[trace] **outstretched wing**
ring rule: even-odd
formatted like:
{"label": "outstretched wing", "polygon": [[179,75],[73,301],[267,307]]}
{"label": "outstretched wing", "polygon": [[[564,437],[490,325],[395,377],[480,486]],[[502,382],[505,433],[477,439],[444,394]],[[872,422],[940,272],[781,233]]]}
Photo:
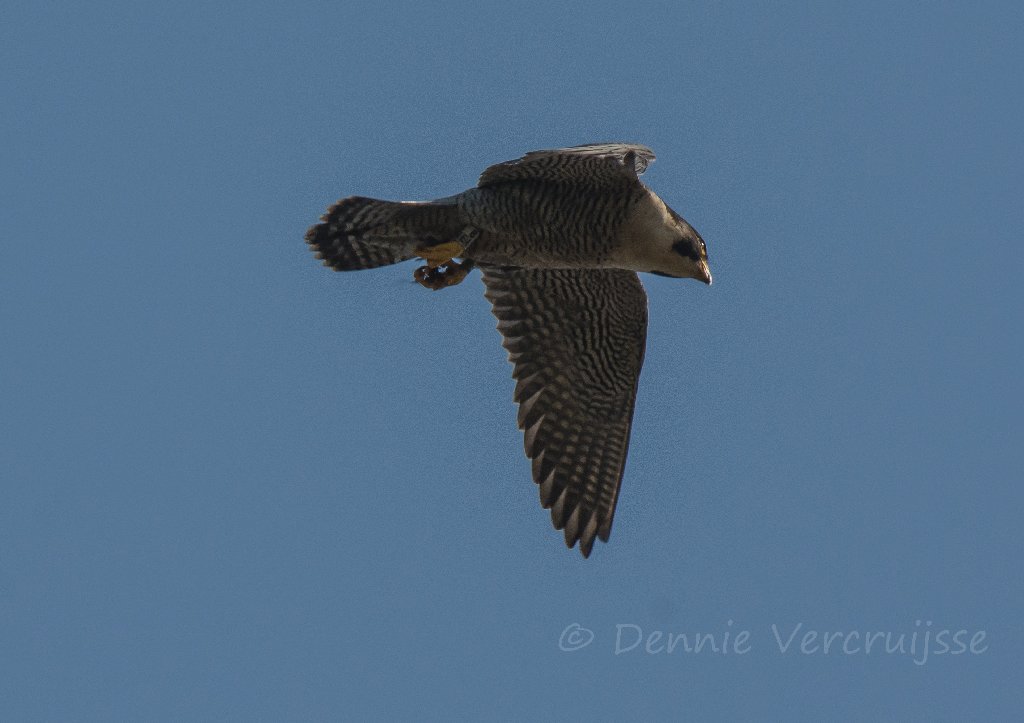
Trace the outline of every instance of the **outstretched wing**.
{"label": "outstretched wing", "polygon": [[519,159],[492,165],[484,171],[478,182],[479,188],[512,181],[531,180],[551,182],[566,182],[597,186],[621,185],[625,182],[638,183],[638,177],[656,157],[650,149],[642,145],[615,143],[606,143],[531,152]]}
{"label": "outstretched wing", "polygon": [[566,544],[571,548],[578,540],[584,557],[589,556],[596,536],[608,540],[627,454],[636,390],[645,348],[648,300],[636,273],[620,270],[526,269],[483,266],[486,296],[491,303],[517,380],[513,399],[519,404],[518,425],[524,430],[525,452],[532,460],[533,480],[539,485],[542,506],[551,510],[554,527],[565,530]]}

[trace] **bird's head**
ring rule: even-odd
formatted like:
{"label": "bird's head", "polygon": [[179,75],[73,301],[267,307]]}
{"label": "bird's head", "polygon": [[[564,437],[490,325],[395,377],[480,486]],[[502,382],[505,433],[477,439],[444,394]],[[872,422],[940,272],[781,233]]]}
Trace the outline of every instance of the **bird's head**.
{"label": "bird's head", "polygon": [[693,278],[710,285],[712,277],[708,264],[706,244],[700,235],[687,221],[652,194],[656,202],[656,219],[648,215],[646,232],[647,240],[639,254],[641,258],[637,270],[673,278]]}

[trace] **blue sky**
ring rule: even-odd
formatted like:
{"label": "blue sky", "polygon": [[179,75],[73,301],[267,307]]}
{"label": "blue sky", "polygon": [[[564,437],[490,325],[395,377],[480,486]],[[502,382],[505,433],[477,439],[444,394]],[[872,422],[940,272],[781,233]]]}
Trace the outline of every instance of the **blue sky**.
{"label": "blue sky", "polygon": [[[1018,4],[492,3],[87,4],[51,2],[6,6],[0,26],[0,224],[4,247],[0,273],[0,467],[0,712],[6,720],[431,718],[1008,719],[1020,716],[1022,702],[1021,439],[1022,19]],[[339,196],[430,199],[470,187],[483,167],[533,149],[609,140],[645,142],[659,155],[644,179],[707,239],[715,285],[648,277],[650,332],[626,474],[612,538],[587,560],[566,549],[538,503],[511,403],[512,378],[478,278],[437,294],[411,283],[412,265],[341,276],[317,266],[302,242],[303,231]],[[915,661],[909,654],[780,651],[778,634],[843,632],[985,631],[983,650]],[[616,637],[750,631],[745,654],[616,651]],[[558,643],[584,639],[592,644],[567,652]]]}

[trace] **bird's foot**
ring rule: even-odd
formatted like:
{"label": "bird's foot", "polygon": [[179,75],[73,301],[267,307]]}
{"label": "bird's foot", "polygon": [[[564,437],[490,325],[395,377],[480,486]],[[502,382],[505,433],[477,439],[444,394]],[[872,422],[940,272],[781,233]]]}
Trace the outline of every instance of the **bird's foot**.
{"label": "bird's foot", "polygon": [[449,258],[446,263],[435,266],[428,265],[417,268],[414,274],[414,278],[420,285],[432,290],[437,290],[456,285],[462,282],[474,265],[472,261],[457,262]]}
{"label": "bird's foot", "polygon": [[464,253],[465,249],[461,242],[451,241],[429,246],[415,248],[414,253],[426,261],[428,265],[418,268],[414,273],[414,279],[424,287],[433,290],[437,290],[456,285],[464,279],[472,267],[472,262],[468,261],[461,263],[454,261],[455,257]]}
{"label": "bird's foot", "polygon": [[457,242],[452,241],[450,242],[445,242],[431,246],[422,246],[414,249],[414,253],[425,260],[431,269],[449,264],[454,258],[463,254],[465,250],[463,246]]}

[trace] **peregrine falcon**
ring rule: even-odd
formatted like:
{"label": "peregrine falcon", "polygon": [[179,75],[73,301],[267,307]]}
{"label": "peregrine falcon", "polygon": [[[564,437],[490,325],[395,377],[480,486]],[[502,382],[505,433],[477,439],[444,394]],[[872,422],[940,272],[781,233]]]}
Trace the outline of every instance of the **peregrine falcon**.
{"label": "peregrine falcon", "polygon": [[646,337],[648,300],[636,272],[711,282],[705,242],[692,226],[641,183],[638,177],[656,157],[643,145],[608,143],[530,152],[521,158],[488,167],[475,187],[453,196],[425,202],[388,202],[358,196],[339,200],[307,233],[305,239],[325,266],[341,271],[375,268],[419,257],[427,262],[413,273],[418,283],[435,291],[461,282],[473,266],[478,266],[514,372],[518,420],[543,507],[550,508],[555,529],[563,530],[567,547],[579,543],[584,558],[589,556],[596,537],[607,543],[622,479]]}

